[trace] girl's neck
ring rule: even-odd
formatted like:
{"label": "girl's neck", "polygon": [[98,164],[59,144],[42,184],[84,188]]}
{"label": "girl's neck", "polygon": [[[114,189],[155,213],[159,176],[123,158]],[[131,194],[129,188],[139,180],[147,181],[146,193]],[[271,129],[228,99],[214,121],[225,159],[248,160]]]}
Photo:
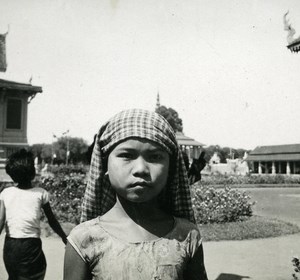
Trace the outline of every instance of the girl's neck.
{"label": "girl's neck", "polygon": [[129,201],[121,197],[117,197],[117,199],[115,207],[122,210],[123,211],[133,220],[140,225],[139,221],[147,220],[152,219],[159,219],[162,217],[160,216],[165,216],[165,214],[160,208],[156,199],[147,202],[139,203]]}
{"label": "girl's neck", "polygon": [[132,242],[138,242],[157,239],[159,237],[163,237],[173,229],[174,225],[174,218],[160,209],[155,201],[144,203],[133,203],[117,197],[117,202],[111,210],[101,217],[101,219],[105,226],[106,230],[115,235],[117,234],[120,238]]}

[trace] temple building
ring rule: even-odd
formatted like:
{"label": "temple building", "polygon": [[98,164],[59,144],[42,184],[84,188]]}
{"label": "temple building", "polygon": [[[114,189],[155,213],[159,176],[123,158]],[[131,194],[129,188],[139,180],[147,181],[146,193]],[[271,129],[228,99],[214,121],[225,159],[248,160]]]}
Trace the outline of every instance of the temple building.
{"label": "temple building", "polygon": [[[27,135],[27,113],[28,105],[38,92],[42,92],[42,87],[31,85],[31,80],[29,84],[16,82],[3,79],[0,79],[0,181],[10,180],[7,175],[4,169],[6,160],[6,158],[19,149],[28,146]],[[6,53],[6,39],[8,31],[4,34],[0,34],[0,72],[6,72],[7,68]]]}
{"label": "temple building", "polygon": [[195,158],[199,158],[201,152],[203,147],[205,145],[187,136],[186,136],[181,132],[176,132],[176,138],[179,145],[182,151],[186,152],[189,158],[189,161],[192,162],[192,159]]}
{"label": "temple building", "polygon": [[286,145],[260,146],[256,147],[249,155],[246,159],[250,167],[252,173],[257,174],[285,174],[287,175],[300,174],[300,144],[290,144]]}
{"label": "temple building", "polygon": [[[199,158],[201,152],[203,147],[205,145],[183,134],[185,133],[178,131],[176,133],[176,139],[182,151],[183,151],[187,154],[190,163],[192,162],[193,158]],[[156,111],[161,107],[160,102],[160,96],[158,91],[157,95],[155,112]]]}
{"label": "temple building", "polygon": [[296,52],[297,54],[300,50],[300,40],[298,40],[288,45],[287,44],[287,48],[292,52]]}
{"label": "temple building", "polygon": [[42,92],[42,87],[37,86],[0,79],[0,166],[8,156],[20,148],[28,146],[27,135],[27,113],[28,105],[38,92]]}
{"label": "temple building", "polygon": [[286,12],[284,15],[283,19],[284,25],[284,30],[286,30],[288,32],[287,39],[288,44],[287,47],[291,52],[298,53],[300,50],[300,37],[294,38],[295,33],[296,35],[296,30],[292,27],[287,18],[287,16],[289,12]]}

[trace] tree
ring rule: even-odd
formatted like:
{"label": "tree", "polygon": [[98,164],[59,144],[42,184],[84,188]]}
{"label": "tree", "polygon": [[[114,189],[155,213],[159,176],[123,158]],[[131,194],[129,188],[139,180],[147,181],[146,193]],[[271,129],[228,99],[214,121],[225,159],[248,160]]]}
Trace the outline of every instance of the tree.
{"label": "tree", "polygon": [[32,144],[34,145],[30,146],[29,150],[31,151],[35,159],[37,156],[40,162],[42,159],[42,154],[43,148],[45,144]]}
{"label": "tree", "polygon": [[87,162],[86,153],[88,149],[88,144],[84,139],[76,137],[61,137],[51,144],[33,144],[30,148],[34,156],[39,158],[39,161],[43,161],[46,163],[52,163],[61,164],[66,162],[67,151],[69,150],[69,159],[68,157],[69,162],[75,164],[81,162]]}
{"label": "tree", "polygon": [[38,161],[40,162],[51,163],[52,155],[52,148],[51,144],[40,143],[38,144],[34,144],[29,147],[29,149],[33,154],[34,158],[38,157]]}
{"label": "tree", "polygon": [[207,163],[216,151],[219,157],[220,157],[220,161],[221,163],[225,163],[227,162],[226,159],[230,159],[243,158],[245,152],[249,152],[248,150],[242,149],[236,149],[228,147],[222,147],[218,145],[212,145],[204,149],[206,153],[205,158]]}
{"label": "tree", "polygon": [[177,131],[182,133],[183,128],[182,119],[180,119],[178,113],[174,109],[165,107],[166,106],[160,106],[156,109],[156,113],[157,113],[163,116],[169,123],[176,133]]}
{"label": "tree", "polygon": [[87,143],[84,139],[77,137],[60,137],[54,144],[54,153],[55,151],[57,157],[57,161],[60,161],[61,163],[66,162],[67,152],[68,150],[69,152],[69,156],[68,161],[74,163],[85,162],[86,158],[86,152],[88,148],[88,144]]}

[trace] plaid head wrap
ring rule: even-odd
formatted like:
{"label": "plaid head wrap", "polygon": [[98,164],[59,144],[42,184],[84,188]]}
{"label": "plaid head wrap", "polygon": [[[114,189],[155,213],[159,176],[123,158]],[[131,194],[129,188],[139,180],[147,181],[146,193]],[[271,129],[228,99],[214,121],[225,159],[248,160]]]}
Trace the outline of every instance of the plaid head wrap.
{"label": "plaid head wrap", "polygon": [[159,198],[160,204],[168,213],[178,217],[182,217],[194,222],[194,214],[192,209],[189,185],[182,155],[173,130],[167,121],[160,115],[156,113],[139,109],[132,109],[123,111],[114,116],[104,125],[100,129],[97,135],[92,157],[87,185],[82,205],[81,222],[83,222],[104,214],[113,207],[116,200],[116,196],[114,191],[110,184],[108,176],[105,176],[108,154],[116,145],[125,140],[134,137],[150,140],[160,145],[169,153],[172,169],[169,175],[166,191],[163,191]]}

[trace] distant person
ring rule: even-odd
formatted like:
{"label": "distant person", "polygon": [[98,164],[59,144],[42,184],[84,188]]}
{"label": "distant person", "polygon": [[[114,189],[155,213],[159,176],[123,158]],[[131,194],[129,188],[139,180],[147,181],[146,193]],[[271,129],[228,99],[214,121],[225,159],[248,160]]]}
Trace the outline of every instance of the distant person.
{"label": "distant person", "polygon": [[202,151],[198,159],[196,159],[194,158],[192,162],[190,168],[189,166],[188,172],[189,184],[191,185],[201,180],[201,172],[205,167],[206,166],[205,153],[206,152]]}
{"label": "distant person", "polygon": [[66,248],[64,270],[64,280],[108,279],[121,280],[151,279],[178,280],[207,280],[203,257],[202,239],[198,228],[195,223],[186,171],[181,152],[173,130],[165,119],[156,113],[144,110],[133,109],[120,112],[102,126],[95,142],[87,187],[83,201],[81,221],[85,221],[78,225],[71,231]]}
{"label": "distant person", "polygon": [[189,162],[189,158],[186,152],[184,151],[182,151],[182,154],[185,166],[187,171],[189,170],[189,164],[190,166]]}
{"label": "distant person", "polygon": [[35,177],[35,171],[33,154],[23,149],[9,156],[5,168],[7,173],[17,185],[6,188],[0,193],[0,235],[5,225],[6,235],[4,243],[3,258],[6,269],[9,276],[9,280],[40,280],[44,279],[46,270],[46,260],[42,248],[42,243],[40,237],[41,231],[40,227],[41,211],[42,208],[52,229],[61,237],[65,245],[67,241],[66,235],[54,215],[49,202],[49,195],[47,191],[42,188],[33,186],[32,181]]}

